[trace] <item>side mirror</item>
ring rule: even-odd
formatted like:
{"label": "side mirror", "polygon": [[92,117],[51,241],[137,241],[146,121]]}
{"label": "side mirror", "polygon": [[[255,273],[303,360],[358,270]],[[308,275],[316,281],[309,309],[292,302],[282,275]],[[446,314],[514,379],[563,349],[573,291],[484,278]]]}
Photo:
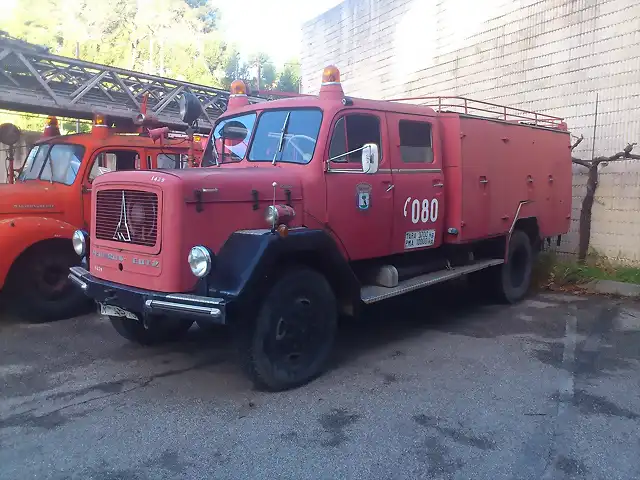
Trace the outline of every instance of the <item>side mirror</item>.
{"label": "side mirror", "polygon": [[191,125],[199,118],[202,113],[202,105],[197,97],[193,94],[189,92],[185,92],[182,96],[179,101],[180,111],[180,116],[183,122],[189,125]]}
{"label": "side mirror", "polygon": [[378,145],[371,143],[364,145],[362,151],[362,165],[363,173],[370,174],[374,174],[378,171],[379,165],[379,154]]}

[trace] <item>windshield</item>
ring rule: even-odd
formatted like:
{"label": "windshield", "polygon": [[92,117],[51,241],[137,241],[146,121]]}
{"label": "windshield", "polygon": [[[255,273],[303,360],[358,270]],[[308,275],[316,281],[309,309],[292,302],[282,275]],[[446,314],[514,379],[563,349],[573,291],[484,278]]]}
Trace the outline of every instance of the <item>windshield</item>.
{"label": "windshield", "polygon": [[313,156],[322,120],[322,112],[317,109],[297,109],[291,110],[266,111],[260,116],[249,154],[249,160],[254,161],[286,162],[291,163],[306,164],[310,162]]}
{"label": "windshield", "polygon": [[[214,129],[213,135],[210,135],[203,156],[202,165],[207,166],[216,165],[216,160],[215,153],[217,153],[217,162],[222,163],[232,161],[240,161],[244,159],[255,123],[256,117],[255,112],[234,117],[227,118],[218,123]],[[221,148],[224,135],[224,152]],[[213,144],[215,141],[216,152],[213,151]],[[214,142],[210,141],[213,137]]]}
{"label": "windshield", "polygon": [[49,144],[41,144],[33,147],[28,156],[25,162],[24,167],[19,177],[20,181],[40,179],[41,180],[71,185],[75,180],[79,170],[84,154],[85,149],[82,145],[62,144],[51,145]]}

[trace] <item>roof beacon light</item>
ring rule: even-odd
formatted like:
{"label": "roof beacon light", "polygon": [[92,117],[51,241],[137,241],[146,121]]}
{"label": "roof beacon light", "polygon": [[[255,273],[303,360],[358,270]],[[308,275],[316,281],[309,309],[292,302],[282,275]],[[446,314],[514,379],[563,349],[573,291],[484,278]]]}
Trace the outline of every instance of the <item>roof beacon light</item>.
{"label": "roof beacon light", "polygon": [[105,139],[110,135],[110,131],[106,116],[103,114],[94,114],[92,128],[91,132],[94,137],[101,139]]}
{"label": "roof beacon light", "polygon": [[340,71],[335,65],[331,65],[324,68],[322,78],[322,85],[331,85],[340,83]]}
{"label": "roof beacon light", "polygon": [[342,101],[345,99],[344,92],[342,88],[339,69],[335,65],[331,65],[324,68],[322,76],[322,85],[320,89],[320,98],[331,100],[337,100]]}
{"label": "roof beacon light", "polygon": [[93,125],[96,127],[108,127],[107,123],[106,122],[106,117],[102,114],[95,114],[94,116],[94,120]]}
{"label": "roof beacon light", "polygon": [[249,99],[247,95],[247,89],[246,85],[243,81],[238,79],[232,82],[230,88],[230,96],[228,100],[227,111],[230,111],[249,105]]}
{"label": "roof beacon light", "polygon": [[241,80],[237,79],[239,80],[235,80],[231,83],[230,90],[230,94],[233,95],[247,95],[247,89],[245,83]]}
{"label": "roof beacon light", "polygon": [[53,116],[48,116],[46,120],[43,134],[42,138],[46,138],[55,136],[59,136],[60,134],[59,126],[57,117]]}

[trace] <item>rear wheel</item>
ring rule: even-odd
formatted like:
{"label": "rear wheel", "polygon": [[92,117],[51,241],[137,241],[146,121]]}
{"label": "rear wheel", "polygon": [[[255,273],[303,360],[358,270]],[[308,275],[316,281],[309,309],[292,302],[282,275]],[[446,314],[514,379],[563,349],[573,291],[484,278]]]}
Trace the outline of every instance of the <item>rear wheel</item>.
{"label": "rear wheel", "polygon": [[139,321],[123,317],[110,316],[109,318],[113,327],[121,336],[130,341],[142,345],[152,345],[180,339],[185,335],[192,325],[193,321],[176,318],[160,318],[152,319],[146,327]]}
{"label": "rear wheel", "polygon": [[68,318],[88,312],[93,302],[85,296],[81,290],[72,284],[68,277],[70,267],[79,265],[80,260],[73,250],[70,243],[51,243],[47,242],[33,246],[22,255],[13,266],[7,282],[8,300],[13,308],[21,317],[34,322],[42,322],[53,321]]}
{"label": "rear wheel", "polygon": [[321,373],[325,366],[333,345],[337,326],[337,303],[333,290],[324,276],[313,270],[306,268],[297,268],[284,274],[269,291],[261,305],[256,319],[247,326],[241,348],[243,362],[249,376],[258,388],[273,391],[287,390],[307,383]]}
{"label": "rear wheel", "polygon": [[484,270],[470,275],[470,283],[474,289],[488,294],[505,303],[515,303],[521,300],[527,293],[531,284],[534,256],[531,241],[528,235],[523,230],[515,230],[510,238],[507,262],[499,266]]}

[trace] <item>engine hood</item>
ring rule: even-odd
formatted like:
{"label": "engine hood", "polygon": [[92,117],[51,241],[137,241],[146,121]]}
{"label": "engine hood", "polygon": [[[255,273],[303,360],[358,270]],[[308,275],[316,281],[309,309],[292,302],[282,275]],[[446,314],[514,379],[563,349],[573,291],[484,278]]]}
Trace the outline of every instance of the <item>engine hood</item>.
{"label": "engine hood", "polygon": [[58,185],[34,180],[34,181],[20,182],[16,184],[0,184],[0,218],[19,215],[39,215],[55,213],[61,213],[63,210],[62,205],[56,201]]}
{"label": "engine hood", "polygon": [[107,183],[134,183],[157,186],[168,192],[179,190],[185,202],[190,203],[198,201],[206,203],[229,202],[251,202],[257,199],[261,202],[274,200],[274,181],[276,184],[276,202],[302,200],[302,190],[300,172],[293,168],[271,167],[233,167],[225,166],[178,170],[113,172],[97,179],[94,185],[98,188]]}
{"label": "engine hood", "polygon": [[282,168],[250,168],[214,168],[205,175],[193,175],[186,171],[182,171],[179,175],[182,181],[182,188],[186,201],[196,201],[198,195],[204,202],[254,201],[256,197],[260,201],[273,201],[274,195],[274,183],[276,184],[275,188],[276,202],[298,200],[302,200],[302,193],[301,182],[297,172]]}

